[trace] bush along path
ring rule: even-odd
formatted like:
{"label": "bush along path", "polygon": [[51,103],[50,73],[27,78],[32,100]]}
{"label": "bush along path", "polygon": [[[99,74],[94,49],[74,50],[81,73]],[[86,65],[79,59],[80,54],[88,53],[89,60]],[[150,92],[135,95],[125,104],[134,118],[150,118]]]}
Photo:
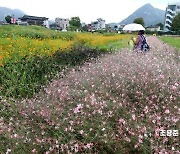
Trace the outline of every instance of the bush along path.
{"label": "bush along path", "polygon": [[[102,54],[106,53],[100,50],[82,46],[75,46],[68,52],[58,52],[60,51],[55,52],[52,56],[39,56],[37,55],[30,58],[25,57],[20,60],[17,62],[10,62],[1,67],[0,68],[0,96],[3,96],[17,98],[24,98],[28,97],[29,98],[33,96],[34,94],[40,90],[40,88],[53,78],[58,77],[60,71],[62,71],[66,69],[74,66],[83,64],[85,60],[86,61],[87,61],[91,58],[96,58]],[[106,51],[109,52],[111,51]]]}
{"label": "bush along path", "polygon": [[31,99],[25,99],[21,101],[12,101],[8,102],[1,97],[0,116],[0,153],[120,153],[124,154],[131,153],[145,153],[179,153],[179,118],[180,111],[178,102],[180,102],[179,76],[180,75],[179,52],[159,40],[155,37],[149,37],[148,41],[151,47],[151,51],[145,54],[131,52],[124,48],[119,52],[102,57],[95,62],[87,62],[80,67],[73,68],[66,74],[61,73],[62,78],[58,80],[54,80]]}

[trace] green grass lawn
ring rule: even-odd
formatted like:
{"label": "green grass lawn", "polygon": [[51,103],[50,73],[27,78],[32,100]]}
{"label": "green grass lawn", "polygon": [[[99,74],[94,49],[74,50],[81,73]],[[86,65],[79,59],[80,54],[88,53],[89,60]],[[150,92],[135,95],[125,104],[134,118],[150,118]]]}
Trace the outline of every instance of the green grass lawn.
{"label": "green grass lawn", "polygon": [[179,50],[180,48],[180,37],[169,37],[164,36],[160,37],[161,40],[173,46],[174,47],[178,48]]}

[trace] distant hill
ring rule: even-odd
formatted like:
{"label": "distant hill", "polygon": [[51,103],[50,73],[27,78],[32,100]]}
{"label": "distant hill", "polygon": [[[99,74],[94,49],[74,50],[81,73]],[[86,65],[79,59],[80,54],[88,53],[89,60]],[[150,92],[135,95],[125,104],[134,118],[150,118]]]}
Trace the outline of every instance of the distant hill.
{"label": "distant hill", "polygon": [[12,9],[4,7],[0,7],[0,20],[5,20],[5,18],[7,15],[11,15],[10,16],[14,15],[15,18],[18,18],[23,16],[24,15],[26,14],[22,11],[18,9]]}
{"label": "distant hill", "polygon": [[155,25],[159,23],[164,23],[165,11],[159,9],[154,7],[150,4],[145,4],[145,5],[141,7],[132,14],[122,21],[121,20],[120,24],[128,24],[133,22],[134,20],[135,19],[141,17],[143,18],[145,22],[145,26]]}

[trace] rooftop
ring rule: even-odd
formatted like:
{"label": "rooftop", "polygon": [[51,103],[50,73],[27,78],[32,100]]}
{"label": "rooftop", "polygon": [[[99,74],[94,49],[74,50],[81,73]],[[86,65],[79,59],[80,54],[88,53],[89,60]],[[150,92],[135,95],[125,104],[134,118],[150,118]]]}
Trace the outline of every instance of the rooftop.
{"label": "rooftop", "polygon": [[33,16],[25,15],[22,17],[18,19],[28,19],[41,20],[46,20],[50,18],[42,17]]}
{"label": "rooftop", "polygon": [[180,2],[171,2],[173,3],[168,3],[168,5],[180,5]]}

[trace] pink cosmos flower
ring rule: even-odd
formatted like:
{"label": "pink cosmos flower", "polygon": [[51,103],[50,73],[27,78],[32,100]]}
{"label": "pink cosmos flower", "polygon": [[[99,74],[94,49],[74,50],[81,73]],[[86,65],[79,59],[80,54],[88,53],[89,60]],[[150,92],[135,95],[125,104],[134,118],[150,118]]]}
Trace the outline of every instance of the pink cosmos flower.
{"label": "pink cosmos flower", "polygon": [[74,113],[79,113],[82,108],[83,108],[83,104],[78,104],[76,108],[74,109]]}
{"label": "pink cosmos flower", "polygon": [[165,112],[167,114],[171,113],[170,112],[169,109],[166,109]]}
{"label": "pink cosmos flower", "polygon": [[131,142],[131,139],[127,137],[125,137],[125,139],[127,142]]}
{"label": "pink cosmos flower", "polygon": [[34,149],[33,148],[32,153],[35,153],[36,151],[36,149]]}
{"label": "pink cosmos flower", "polygon": [[160,129],[157,127],[155,127],[154,132],[154,137],[156,138],[160,137],[159,136]]}
{"label": "pink cosmos flower", "polygon": [[118,131],[121,136],[123,134],[123,130],[120,128]]}
{"label": "pink cosmos flower", "polygon": [[125,124],[125,120],[121,118],[119,120],[120,125],[121,124]]}

